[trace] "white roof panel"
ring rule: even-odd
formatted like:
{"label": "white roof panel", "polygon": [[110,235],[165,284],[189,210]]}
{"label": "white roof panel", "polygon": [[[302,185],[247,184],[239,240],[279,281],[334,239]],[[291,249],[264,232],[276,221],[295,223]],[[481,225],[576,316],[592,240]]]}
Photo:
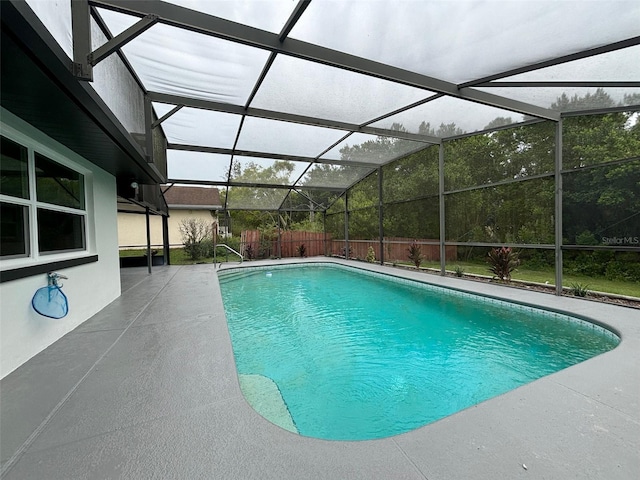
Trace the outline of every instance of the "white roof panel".
{"label": "white roof panel", "polygon": [[345,132],[332,129],[253,117],[246,117],[240,136],[237,147],[240,150],[291,155],[315,158],[345,135]]}
{"label": "white roof panel", "polygon": [[262,210],[277,210],[283,202],[289,191],[282,188],[258,188],[239,186],[228,187],[227,202],[227,208],[232,210],[237,209]]}
{"label": "white roof panel", "polygon": [[313,2],[291,32],[291,37],[392,65],[458,84],[549,59],[637,36],[640,22],[640,2],[633,0],[599,1],[561,1],[553,0],[519,1],[495,0],[417,1],[407,0],[355,1],[325,0],[320,2]]}
{"label": "white roof panel", "polygon": [[[124,46],[123,50],[147,90],[192,98],[244,105],[247,100],[269,55],[266,51],[163,24],[156,24]],[[111,11],[101,10],[100,14],[114,34],[128,27],[135,18]]]}
{"label": "white roof panel", "polygon": [[48,0],[26,0],[27,3],[64,51],[71,60],[73,57],[73,49],[71,11],[71,2],[64,2]]}
{"label": "white roof panel", "polygon": [[391,82],[377,78],[282,55],[278,55],[258,93],[251,105],[253,107],[358,124],[366,123],[386,113],[434,95],[432,92]]}
{"label": "white roof panel", "polygon": [[640,88],[620,88],[606,87],[602,88],[592,87],[542,87],[534,88],[512,87],[485,87],[477,89],[523,101],[556,111],[563,112],[610,108],[620,106],[636,105],[640,104]]}
{"label": "white roof panel", "polygon": [[[241,116],[227,113],[193,108],[183,107],[167,119],[161,124],[169,143],[209,147],[232,148],[240,125]],[[154,107],[160,117],[172,109],[173,105],[154,103]]]}
{"label": "white roof panel", "polygon": [[231,155],[225,155],[197,152],[168,149],[167,152],[167,158],[168,178],[171,180],[190,180],[222,182],[227,180],[231,158]]}
{"label": "white roof panel", "polygon": [[323,160],[328,159],[346,162],[353,162],[380,165],[398,157],[426,146],[422,143],[402,139],[358,133],[354,133],[335,146],[321,157]]}
{"label": "white roof panel", "polygon": [[238,156],[233,157],[234,166],[231,171],[230,181],[235,182],[239,182],[282,185],[290,185],[295,183],[311,164],[307,162],[287,161],[264,158]]}
{"label": "white roof panel", "polygon": [[164,0],[167,2],[229,20],[276,33],[280,32],[293,10],[295,3],[281,0],[209,0],[205,1],[199,0]]}
{"label": "white roof panel", "polygon": [[632,81],[640,80],[640,46],[634,46],[557,65],[503,78],[498,81],[518,81]]}
{"label": "white roof panel", "polygon": [[[486,128],[489,124],[497,119],[502,119],[503,123],[518,123],[523,121],[523,116],[517,113],[451,97],[441,97],[432,101],[405,111],[372,124],[373,127],[390,128],[394,123],[399,124],[409,132],[427,134],[439,136],[449,136],[453,134],[452,128],[459,129],[459,133],[464,133],[478,131]],[[511,119],[508,122],[504,119]]]}
{"label": "white roof panel", "polygon": [[299,181],[297,185],[305,187],[331,187],[341,189],[349,187],[356,181],[370,173],[374,169],[371,167],[344,165],[314,164]]}

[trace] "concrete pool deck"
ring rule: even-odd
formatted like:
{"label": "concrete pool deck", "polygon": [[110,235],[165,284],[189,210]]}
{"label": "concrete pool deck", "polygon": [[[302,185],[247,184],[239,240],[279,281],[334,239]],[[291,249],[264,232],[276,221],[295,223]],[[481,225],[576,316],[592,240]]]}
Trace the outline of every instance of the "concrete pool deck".
{"label": "concrete pool deck", "polygon": [[[0,445],[3,479],[141,478],[178,479],[498,479],[529,478],[544,479],[640,479],[640,311],[634,309],[369,264],[339,261],[346,264],[432,283],[591,317],[615,329],[623,339],[616,349],[408,433],[380,440],[355,442],[327,441],[298,436],[267,422],[247,404],[240,390],[214,265],[155,267],[150,277],[144,269],[122,269],[122,295],[113,303],[0,381]],[[244,265],[257,266],[275,262],[255,261]],[[334,261],[322,257],[306,261]]]}

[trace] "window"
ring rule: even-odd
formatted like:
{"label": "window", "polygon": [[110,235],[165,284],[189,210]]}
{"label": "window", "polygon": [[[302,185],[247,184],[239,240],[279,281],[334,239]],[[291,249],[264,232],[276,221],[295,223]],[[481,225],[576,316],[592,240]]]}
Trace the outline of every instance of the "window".
{"label": "window", "polygon": [[36,187],[37,197],[38,201],[56,205],[80,209],[84,209],[83,175],[56,163],[36,152],[35,155]]}
{"label": "window", "polygon": [[0,194],[26,199],[29,199],[28,182],[28,149],[2,136],[0,148],[1,156],[0,168],[1,172]]}
{"label": "window", "polygon": [[86,223],[85,180],[82,174],[50,158],[42,153],[2,136],[0,171],[1,242],[0,255],[3,259],[37,257],[57,253],[86,250]]}
{"label": "window", "polygon": [[1,254],[3,257],[26,256],[29,254],[28,218],[28,208],[23,206],[9,204],[11,203],[0,202],[0,218]]}

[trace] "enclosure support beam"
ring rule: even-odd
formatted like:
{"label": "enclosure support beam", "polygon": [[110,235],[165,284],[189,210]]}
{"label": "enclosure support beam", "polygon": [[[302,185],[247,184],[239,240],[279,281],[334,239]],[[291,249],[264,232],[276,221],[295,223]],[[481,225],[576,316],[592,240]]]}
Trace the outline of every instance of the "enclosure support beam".
{"label": "enclosure support beam", "polygon": [[349,254],[350,247],[349,246],[349,203],[348,201],[349,193],[347,190],[345,193],[345,205],[344,220],[345,226],[344,224],[345,244],[345,259],[349,259],[350,255]]}
{"label": "enclosure support beam", "polygon": [[282,237],[281,232],[282,234],[281,215],[281,211],[278,211],[277,214],[278,235],[277,246],[277,255],[278,259],[282,259]]}
{"label": "enclosure support beam", "polygon": [[563,123],[561,119],[556,125],[555,138],[555,231],[555,273],[556,295],[562,295],[563,272],[562,239],[563,226],[562,209],[562,195],[563,191],[562,176],[562,163],[563,135]]}
{"label": "enclosure support beam", "polygon": [[164,262],[165,265],[170,265],[170,246],[169,233],[168,220],[168,216],[162,215],[163,252]]}
{"label": "enclosure support beam", "polygon": [[378,167],[378,182],[379,204],[379,242],[380,260],[380,264],[383,265],[384,263],[384,238],[383,215],[383,172],[382,167]]}
{"label": "enclosure support beam", "polygon": [[136,23],[124,31],[108,41],[89,54],[87,58],[89,64],[94,66],[126,44],[153,26],[159,19],[157,15],[151,15],[151,14],[144,17]]}
{"label": "enclosure support beam", "polygon": [[146,228],[147,248],[146,250],[147,254],[147,259],[148,273],[151,274],[152,270],[151,243],[150,220],[150,211],[149,207],[145,207]]}
{"label": "enclosure support beam", "polygon": [[146,94],[144,100],[145,131],[145,154],[147,162],[152,163],[153,161],[153,117],[152,102],[148,94]]}
{"label": "enclosure support beam", "polygon": [[439,165],[438,169],[439,175],[439,230],[440,264],[440,274],[444,277],[446,269],[445,222],[445,216],[444,193],[445,189],[444,182],[444,146],[442,142],[439,146]]}
{"label": "enclosure support beam", "polygon": [[178,105],[175,107],[167,113],[157,120],[152,123],[152,128],[156,127],[176,113],[185,106],[183,105]]}
{"label": "enclosure support beam", "polygon": [[327,241],[326,220],[326,211],[325,209],[322,213],[323,233],[323,243],[324,255],[327,256],[331,256],[333,253],[332,248],[328,255]]}
{"label": "enclosure support beam", "polygon": [[150,91],[149,95],[153,101],[183,106],[239,115],[244,115],[252,117],[291,122],[314,126],[330,128],[350,132],[355,132],[399,138],[427,144],[435,144],[439,142],[439,138],[432,136],[375,127],[313,117],[251,107],[247,107],[208,100],[196,99],[178,95]]}
{"label": "enclosure support beam", "polygon": [[90,8],[88,0],[72,0],[71,4],[72,26],[73,58],[72,73],[77,79],[87,81],[93,81],[92,65],[89,62],[89,56],[91,53],[91,47]]}

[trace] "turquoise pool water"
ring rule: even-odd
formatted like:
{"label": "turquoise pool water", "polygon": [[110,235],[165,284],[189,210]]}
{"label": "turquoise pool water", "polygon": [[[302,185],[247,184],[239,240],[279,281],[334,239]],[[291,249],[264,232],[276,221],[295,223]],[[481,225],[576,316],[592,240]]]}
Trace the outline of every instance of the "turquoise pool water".
{"label": "turquoise pool water", "polygon": [[[220,272],[220,285],[242,389],[249,403],[268,420],[306,436],[336,440],[360,440],[381,438],[409,431],[614,348],[620,341],[614,334],[598,326],[562,315],[414,282],[340,266],[318,264]],[[251,383],[251,379],[266,379],[260,383]],[[266,391],[262,385],[273,385]]]}

